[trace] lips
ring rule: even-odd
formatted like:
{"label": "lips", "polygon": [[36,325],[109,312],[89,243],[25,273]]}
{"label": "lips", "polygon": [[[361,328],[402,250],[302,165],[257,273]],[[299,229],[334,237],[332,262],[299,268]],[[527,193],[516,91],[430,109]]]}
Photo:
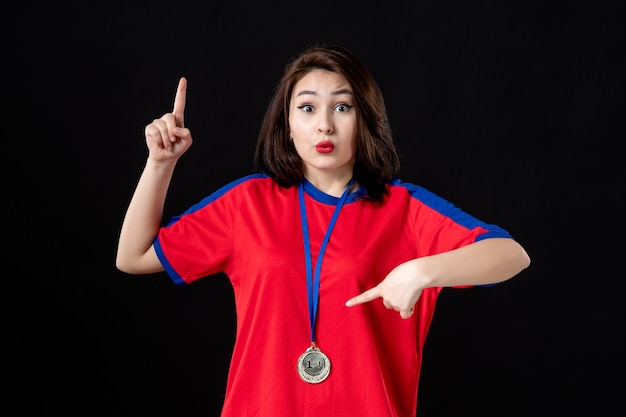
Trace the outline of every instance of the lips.
{"label": "lips", "polygon": [[316,144],[315,148],[317,152],[322,153],[331,153],[334,149],[335,147],[333,143],[329,141],[324,141],[317,144]]}

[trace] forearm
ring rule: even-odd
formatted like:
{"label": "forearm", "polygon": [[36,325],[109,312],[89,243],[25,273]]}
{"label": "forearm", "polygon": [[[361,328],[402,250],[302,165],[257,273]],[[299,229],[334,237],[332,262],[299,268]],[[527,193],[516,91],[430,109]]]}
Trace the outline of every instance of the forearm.
{"label": "forearm", "polygon": [[175,161],[157,162],[148,159],[128,207],[121,229],[119,238],[116,262],[117,268],[128,273],[148,273],[155,272],[161,269],[156,261],[152,244],[161,225],[165,200],[174,170]]}
{"label": "forearm", "polygon": [[474,243],[455,250],[415,260],[417,268],[422,272],[417,276],[428,277],[428,287],[444,287],[491,284],[508,280],[530,265],[530,258],[522,246],[514,240],[509,238],[491,238]]}

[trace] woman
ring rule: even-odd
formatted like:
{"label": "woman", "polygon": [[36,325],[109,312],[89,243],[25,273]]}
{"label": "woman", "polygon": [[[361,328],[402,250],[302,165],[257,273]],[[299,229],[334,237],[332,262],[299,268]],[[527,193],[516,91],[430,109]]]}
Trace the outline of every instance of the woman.
{"label": "woman", "polygon": [[326,45],[309,48],[287,65],[263,120],[254,157],[259,172],[233,181],[162,225],[164,200],[178,159],[192,145],[191,131],[183,125],[187,80],[181,77],[172,111],[146,125],[145,135],[149,153],[145,166],[121,228],[116,264],[120,270],[134,275],[166,271],[175,283],[183,285],[223,271],[233,284],[237,316],[237,334],[231,361],[222,416],[311,416],[415,416],[417,407],[417,391],[423,346],[441,288],[495,284],[513,277],[530,265],[528,254],[503,228],[482,222],[420,186],[398,180],[399,159],[394,146],[383,98],[375,81],[359,59],[343,47]]}

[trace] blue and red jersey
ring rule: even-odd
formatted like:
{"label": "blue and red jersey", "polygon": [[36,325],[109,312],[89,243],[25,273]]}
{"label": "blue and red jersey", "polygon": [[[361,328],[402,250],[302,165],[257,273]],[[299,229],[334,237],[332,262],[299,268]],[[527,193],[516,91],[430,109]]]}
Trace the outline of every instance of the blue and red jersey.
{"label": "blue and red jersey", "polygon": [[[410,318],[403,320],[396,311],[387,309],[379,299],[349,309],[344,303],[349,299],[377,285],[393,268],[406,261],[447,251],[487,238],[511,237],[505,229],[476,219],[446,200],[419,186],[396,180],[387,185],[389,194],[378,204],[362,198],[367,192],[362,188],[348,195],[327,245],[321,269],[315,340],[332,364],[330,375],[322,383],[312,384],[300,380],[297,370],[297,359],[311,344],[304,246],[297,187],[282,188],[264,174],[254,174],[231,182],[172,219],[160,230],[153,244],[166,271],[175,283],[183,285],[223,271],[230,279],[234,292],[237,321],[236,339],[231,360],[222,417],[313,417],[344,416],[377,417],[412,417],[416,415],[418,383],[424,343],[441,288],[428,288],[423,291]],[[304,186],[311,250],[314,266],[326,230],[339,199],[324,193],[305,180]]]}

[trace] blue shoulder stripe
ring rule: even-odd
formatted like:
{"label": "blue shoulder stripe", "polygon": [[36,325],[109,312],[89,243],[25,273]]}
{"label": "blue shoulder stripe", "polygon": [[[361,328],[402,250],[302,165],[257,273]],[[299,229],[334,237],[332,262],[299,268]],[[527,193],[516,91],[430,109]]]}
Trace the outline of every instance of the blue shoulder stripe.
{"label": "blue shoulder stripe", "polygon": [[403,182],[399,179],[395,179],[389,183],[393,186],[399,186],[405,188],[411,196],[444,216],[448,217],[453,221],[470,230],[479,227],[488,230],[477,237],[476,241],[494,237],[506,237],[511,238],[509,232],[497,225],[486,223],[465,212],[450,202],[419,185]]}
{"label": "blue shoulder stripe", "polygon": [[192,213],[204,207],[217,199],[226,193],[230,190],[243,183],[252,179],[263,178],[268,178],[267,174],[256,173],[245,176],[226,184],[215,191],[211,194],[189,208],[181,214],[173,217],[168,221],[167,226],[169,226],[176,222],[179,218],[187,214]]}

